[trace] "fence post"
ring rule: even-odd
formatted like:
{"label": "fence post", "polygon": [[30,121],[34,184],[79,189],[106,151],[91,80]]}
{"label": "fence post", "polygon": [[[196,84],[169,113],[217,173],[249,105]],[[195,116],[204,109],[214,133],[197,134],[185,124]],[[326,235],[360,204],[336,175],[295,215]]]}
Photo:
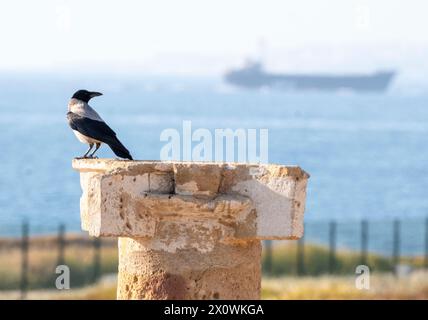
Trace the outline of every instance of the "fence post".
{"label": "fence post", "polygon": [[424,264],[426,269],[428,269],[428,216],[425,221],[425,259]]}
{"label": "fence post", "polygon": [[399,263],[400,261],[400,220],[396,219],[393,223],[393,266],[394,270]]}
{"label": "fence post", "polygon": [[296,258],[297,266],[296,264],[297,270],[297,274],[300,276],[305,274],[304,255],[304,237],[302,236],[297,242],[297,253]]}
{"label": "fence post", "polygon": [[266,261],[265,259],[266,274],[271,275],[272,273],[272,240],[265,240],[265,252],[266,252],[265,257]]}
{"label": "fence post", "polygon": [[368,221],[363,219],[361,222],[361,264],[363,265],[367,265],[368,242],[368,230],[369,228]]}
{"label": "fence post", "polygon": [[100,252],[101,248],[101,239],[97,237],[96,236],[93,240],[94,254],[93,259],[93,282],[96,282],[100,276],[101,266],[101,256]]}
{"label": "fence post", "polygon": [[24,221],[22,225],[22,229],[21,250],[22,259],[21,264],[21,274],[20,293],[20,297],[22,300],[27,298],[26,297],[28,286],[28,257],[29,241],[28,236],[29,238],[29,226],[27,221]]}
{"label": "fence post", "polygon": [[329,227],[329,273],[331,274],[335,272],[336,262],[336,223],[335,221],[331,221]]}
{"label": "fence post", "polygon": [[65,226],[64,224],[60,224],[59,226],[58,233],[58,258],[57,265],[63,265],[65,262],[65,257],[64,259],[65,253]]}

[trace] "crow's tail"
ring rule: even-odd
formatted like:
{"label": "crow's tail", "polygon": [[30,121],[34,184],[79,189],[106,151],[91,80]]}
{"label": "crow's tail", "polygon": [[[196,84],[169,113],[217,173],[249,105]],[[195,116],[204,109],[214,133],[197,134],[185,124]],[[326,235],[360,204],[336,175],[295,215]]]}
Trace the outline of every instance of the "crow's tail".
{"label": "crow's tail", "polygon": [[114,153],[119,157],[131,160],[133,160],[133,159],[130,153],[122,143],[115,137],[115,139],[107,143]]}

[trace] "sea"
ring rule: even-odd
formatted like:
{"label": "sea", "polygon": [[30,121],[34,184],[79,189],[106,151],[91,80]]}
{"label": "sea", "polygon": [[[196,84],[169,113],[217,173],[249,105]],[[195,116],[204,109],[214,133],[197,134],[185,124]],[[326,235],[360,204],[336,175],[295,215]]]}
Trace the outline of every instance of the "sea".
{"label": "sea", "polygon": [[[19,236],[23,221],[29,222],[31,234],[55,233],[59,224],[65,224],[67,231],[80,231],[79,200],[81,193],[78,173],[71,169],[71,160],[85,152],[86,146],[77,141],[66,121],[67,103],[73,92],[80,89],[103,92],[103,96],[92,99],[91,104],[114,130],[136,159],[152,160],[160,158],[161,149],[167,143],[159,138],[164,129],[182,130],[184,121],[190,121],[193,129],[204,128],[213,133],[215,129],[268,129],[268,162],[300,166],[310,174],[305,215],[305,240],[328,244],[332,236],[331,223],[337,224],[334,235],[339,247],[359,249],[361,243],[361,222],[366,219],[369,224],[369,249],[391,255],[398,240],[401,254],[422,255],[427,247],[428,187],[428,92],[409,93],[391,90],[385,93],[356,94],[351,92],[284,92],[265,89],[252,91],[233,88],[224,83],[220,77],[190,77],[144,76],[121,74],[99,74],[92,76],[73,74],[6,73],[0,75],[0,237]],[[98,152],[99,157],[115,158],[114,154],[105,146]],[[396,219],[400,223],[397,237],[393,226]]]}

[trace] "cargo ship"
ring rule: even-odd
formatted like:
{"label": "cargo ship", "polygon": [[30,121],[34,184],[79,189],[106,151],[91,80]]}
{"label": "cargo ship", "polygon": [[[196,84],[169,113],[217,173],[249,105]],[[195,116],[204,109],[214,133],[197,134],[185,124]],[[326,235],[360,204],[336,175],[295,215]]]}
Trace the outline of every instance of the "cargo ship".
{"label": "cargo ship", "polygon": [[232,85],[250,89],[266,88],[270,88],[282,90],[313,90],[326,91],[345,90],[361,92],[367,91],[380,92],[386,91],[396,73],[395,71],[377,71],[370,74],[281,74],[269,73],[265,71],[261,63],[257,62],[249,62],[244,68],[229,71],[225,75],[225,80]]}

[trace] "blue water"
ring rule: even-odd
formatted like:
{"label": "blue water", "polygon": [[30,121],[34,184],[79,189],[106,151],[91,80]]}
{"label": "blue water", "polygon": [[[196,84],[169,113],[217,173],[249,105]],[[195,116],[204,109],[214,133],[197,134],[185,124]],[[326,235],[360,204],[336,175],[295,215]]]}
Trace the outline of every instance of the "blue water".
{"label": "blue water", "polygon": [[[86,88],[103,92],[104,96],[94,99],[92,105],[115,130],[136,159],[159,159],[160,148],[165,144],[159,138],[161,131],[167,128],[182,129],[182,120],[192,120],[192,128],[245,128],[269,128],[269,162],[302,166],[310,175],[305,218],[308,223],[308,231],[313,229],[314,237],[325,229],[309,226],[335,219],[353,228],[354,232],[339,232],[344,239],[344,245],[356,243],[360,219],[365,218],[381,226],[389,225],[379,237],[388,242],[392,233],[389,226],[394,218],[403,220],[403,241],[416,236],[417,248],[410,245],[407,251],[421,251],[423,246],[423,222],[428,212],[428,150],[427,145],[428,123],[428,95],[410,95],[394,93],[358,95],[346,93],[297,93],[240,91],[227,88],[220,79],[112,76],[95,77],[14,74],[0,76],[0,174],[0,236],[19,232],[19,225],[25,217],[31,222],[33,232],[50,232],[60,223],[66,223],[68,230],[80,230],[79,199],[81,193],[78,174],[71,169],[71,159],[84,153],[86,147],[78,142],[67,125],[65,118],[67,100],[76,89]],[[98,153],[100,157],[114,157],[110,150],[105,147]]]}

